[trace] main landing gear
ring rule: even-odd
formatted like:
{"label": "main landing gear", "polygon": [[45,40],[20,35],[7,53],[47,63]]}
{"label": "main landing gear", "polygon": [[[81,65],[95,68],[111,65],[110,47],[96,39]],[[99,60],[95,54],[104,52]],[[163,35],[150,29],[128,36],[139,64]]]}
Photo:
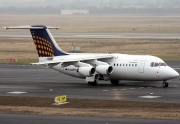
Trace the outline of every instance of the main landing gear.
{"label": "main landing gear", "polygon": [[163,87],[168,87],[169,85],[169,83],[165,81],[163,81],[163,85],[162,83]]}
{"label": "main landing gear", "polygon": [[87,83],[91,86],[96,86],[99,80],[99,75],[97,73],[94,77],[94,81],[93,82],[89,82]]}
{"label": "main landing gear", "polygon": [[95,82],[89,82],[87,83],[91,86],[96,86],[97,85],[97,81],[93,81]]}
{"label": "main landing gear", "polygon": [[119,85],[119,80],[111,80],[111,84],[114,85]]}

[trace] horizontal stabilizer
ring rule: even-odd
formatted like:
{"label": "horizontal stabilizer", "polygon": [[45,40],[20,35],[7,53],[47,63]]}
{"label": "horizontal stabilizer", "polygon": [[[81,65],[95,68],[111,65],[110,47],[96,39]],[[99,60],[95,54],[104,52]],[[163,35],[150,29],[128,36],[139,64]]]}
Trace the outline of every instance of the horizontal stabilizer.
{"label": "horizontal stabilizer", "polygon": [[39,26],[9,26],[7,27],[3,27],[3,29],[61,29],[58,27],[53,27]]}

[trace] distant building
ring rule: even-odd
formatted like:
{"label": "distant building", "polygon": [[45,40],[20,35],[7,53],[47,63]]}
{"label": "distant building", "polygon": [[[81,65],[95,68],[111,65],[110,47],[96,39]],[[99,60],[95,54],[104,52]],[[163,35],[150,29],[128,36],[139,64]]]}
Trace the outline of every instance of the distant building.
{"label": "distant building", "polygon": [[64,15],[68,15],[81,14],[89,14],[89,10],[61,10],[61,14]]}
{"label": "distant building", "polygon": [[123,6],[121,7],[126,9],[129,8],[138,8],[136,9],[143,8],[147,8],[144,6]]}

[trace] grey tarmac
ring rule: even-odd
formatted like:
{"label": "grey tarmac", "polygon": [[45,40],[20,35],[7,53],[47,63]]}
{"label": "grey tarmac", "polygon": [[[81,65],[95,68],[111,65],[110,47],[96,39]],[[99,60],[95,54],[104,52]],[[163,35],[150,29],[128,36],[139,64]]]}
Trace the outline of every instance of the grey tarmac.
{"label": "grey tarmac", "polygon": [[179,121],[175,120],[164,120],[146,119],[136,119],[118,118],[106,118],[88,117],[84,117],[66,116],[55,116],[37,115],[27,115],[9,114],[0,114],[0,124],[51,124],[49,123],[53,124],[57,123],[58,124],[133,124],[145,124],[143,123],[149,124],[153,124],[151,123],[158,124],[179,124]]}
{"label": "grey tarmac", "polygon": [[[67,76],[50,69],[46,69],[45,67],[41,66],[22,65],[8,64],[0,64],[0,95],[7,96],[31,96],[35,97],[39,96],[42,97],[54,97],[60,95],[67,95],[67,97],[76,98],[84,98],[101,99],[124,100],[144,101],[159,102],[167,102],[180,103],[180,99],[179,98],[180,94],[179,85],[179,78],[169,81],[171,87],[167,88],[162,88],[161,82],[150,83],[122,81],[120,86],[113,86],[108,82],[101,82],[95,87],[90,86],[82,80]],[[0,114],[0,124],[32,124],[47,124],[51,123],[76,124],[84,123],[89,124],[121,124],[119,123],[128,124],[143,124],[145,123],[150,124],[154,123],[163,124],[179,124],[179,120],[166,120],[144,119],[117,118],[110,118],[88,117],[64,116],[35,115],[8,114]],[[157,96],[161,96],[160,98],[148,99],[143,99],[138,96],[148,95],[152,93]],[[180,66],[179,61],[175,62],[167,62],[171,67],[176,68],[178,72],[180,72],[179,68]],[[15,90],[17,94],[13,94],[8,92],[15,92]]]}

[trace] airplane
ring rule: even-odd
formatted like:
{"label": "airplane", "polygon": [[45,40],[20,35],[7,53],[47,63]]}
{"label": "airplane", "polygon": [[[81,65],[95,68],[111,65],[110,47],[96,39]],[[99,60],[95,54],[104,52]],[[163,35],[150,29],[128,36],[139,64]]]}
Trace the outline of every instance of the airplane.
{"label": "airplane", "polygon": [[97,85],[99,80],[110,81],[112,85],[118,85],[120,80],[143,81],[163,81],[163,87],[168,87],[169,85],[168,80],[173,79],[179,77],[179,73],[172,68],[167,65],[163,60],[157,57],[148,55],[136,55],[118,54],[116,53],[112,54],[104,53],[106,54],[84,53],[68,53],[62,50],[58,45],[49,30],[50,29],[59,29],[59,27],[49,27],[42,25],[37,25],[33,26],[16,26],[4,27],[4,29],[29,29],[31,33],[39,58],[39,63],[32,63],[32,65],[43,65],[47,67],[70,76],[83,79],[90,85]]}

